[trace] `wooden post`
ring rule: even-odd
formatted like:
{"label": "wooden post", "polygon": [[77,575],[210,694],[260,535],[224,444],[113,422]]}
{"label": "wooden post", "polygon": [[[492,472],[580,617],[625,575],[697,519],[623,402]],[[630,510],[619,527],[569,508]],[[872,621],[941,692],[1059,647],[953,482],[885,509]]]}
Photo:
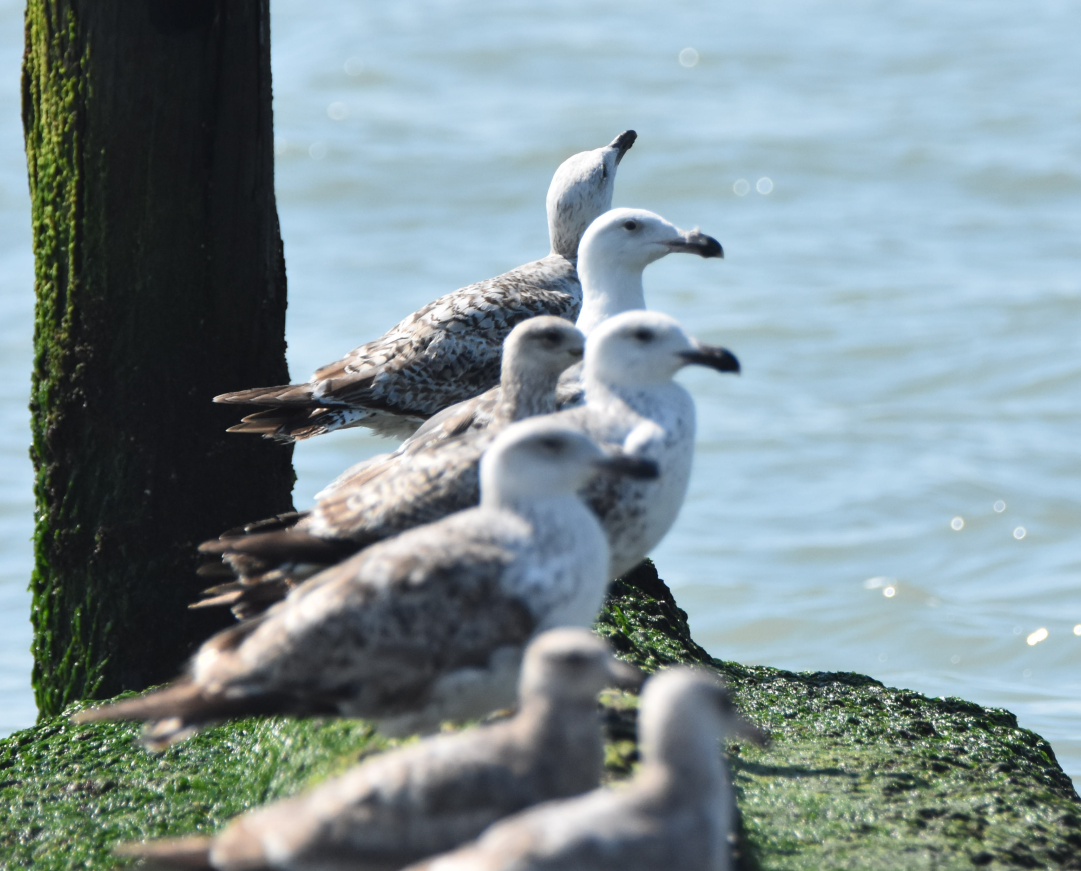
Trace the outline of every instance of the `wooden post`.
{"label": "wooden post", "polygon": [[103,698],[172,678],[194,646],[229,617],[186,610],[202,583],[194,574],[196,544],[235,524],[290,509],[293,475],[288,447],[224,434],[236,413],[209,401],[217,393],[253,384],[288,382],[284,338],[286,283],[274,188],[268,0],[28,0],[23,75],[23,115],[31,194],[36,295],[31,454],[36,470],[35,570],[33,574],[34,684],[40,713],[52,715],[77,698]]}

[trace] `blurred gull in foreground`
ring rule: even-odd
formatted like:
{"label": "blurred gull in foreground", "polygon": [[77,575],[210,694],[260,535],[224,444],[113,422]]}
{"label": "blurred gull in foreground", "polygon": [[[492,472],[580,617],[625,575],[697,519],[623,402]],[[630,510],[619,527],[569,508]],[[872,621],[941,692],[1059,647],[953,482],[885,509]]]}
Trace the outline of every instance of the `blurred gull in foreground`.
{"label": "blurred gull in foreground", "polygon": [[599,789],[578,798],[549,802],[492,825],[474,844],[410,867],[409,871],[632,871],[727,871],[731,866],[730,839],[734,836],[735,801],[719,740],[739,736],[761,742],[762,734],[735,711],[727,692],[714,675],[683,667],[662,672],[647,682],[641,700],[638,730],[642,764],[629,784]]}
{"label": "blurred gull in foreground", "polygon": [[513,718],[451,735],[435,737],[377,756],[307,792],[242,815],[213,837],[196,837],[121,846],[118,854],[146,858],[163,867],[233,871],[268,868],[320,871],[395,871],[410,862],[455,848],[479,835],[490,823],[540,802],[579,795],[598,786],[603,760],[603,745],[595,697],[606,686],[637,687],[643,676],[635,667],[616,661],[607,644],[586,629],[557,629],[539,635],[525,652],[519,684],[519,711]]}
{"label": "blurred gull in foreground", "polygon": [[575,320],[582,306],[582,289],[576,271],[579,241],[591,222],[610,208],[617,166],[636,139],[635,131],[625,131],[607,146],[572,156],[557,169],[548,192],[547,207],[551,252],[545,258],[447,294],[414,312],[377,339],[360,346],[341,359],[318,369],[307,383],[242,390],[217,396],[215,402],[263,407],[229,431],[254,433],[286,441],[303,439],[346,427],[365,426],[382,435],[405,437],[439,410],[485,391],[497,383],[503,340],[518,322],[543,313]]}
{"label": "blurred gull in foreground", "polygon": [[469,420],[448,421],[439,435],[423,441],[411,441],[393,453],[377,456],[348,470],[319,494],[312,510],[257,523],[240,532],[233,531],[200,546],[201,552],[219,555],[240,580],[210,588],[200,605],[230,605],[238,617],[251,617],[285,596],[298,582],[377,541],[479,503],[478,464],[483,453],[502,429],[521,419],[555,410],[555,390],[561,372],[582,358],[584,337],[568,320],[543,315],[517,325],[506,340],[498,399],[490,410],[490,427],[473,430]]}
{"label": "blurred gull in foreground", "polygon": [[153,748],[183,739],[205,723],[229,717],[274,713],[335,714],[375,719],[388,734],[435,730],[443,720],[474,718],[513,703],[522,649],[535,634],[553,627],[591,625],[603,603],[609,562],[605,535],[595,517],[575,494],[595,473],[643,476],[656,475],[654,462],[607,454],[586,436],[547,416],[515,423],[497,437],[481,462],[481,505],[380,543],[305,582],[266,613],[213,636],[195,653],[187,676],[166,689],[77,714],[75,720],[142,719],[153,722],[144,739]]}

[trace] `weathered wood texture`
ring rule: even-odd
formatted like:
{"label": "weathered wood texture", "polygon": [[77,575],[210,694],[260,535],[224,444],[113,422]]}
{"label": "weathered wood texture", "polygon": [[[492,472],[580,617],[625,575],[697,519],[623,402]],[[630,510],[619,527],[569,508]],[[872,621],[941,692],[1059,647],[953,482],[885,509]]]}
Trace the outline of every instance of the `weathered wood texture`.
{"label": "weathered wood texture", "polygon": [[214,394],[255,384],[285,383],[285,270],[274,195],[268,0],[28,0],[23,107],[32,207],[36,305],[31,454],[36,470],[35,568],[32,580],[36,695],[42,714],[54,714],[75,698],[103,698],[172,678],[191,649],[226,617],[186,610],[201,583],[194,573],[194,545],[234,524],[290,508],[293,477],[288,448],[224,434],[236,414],[209,401]]}

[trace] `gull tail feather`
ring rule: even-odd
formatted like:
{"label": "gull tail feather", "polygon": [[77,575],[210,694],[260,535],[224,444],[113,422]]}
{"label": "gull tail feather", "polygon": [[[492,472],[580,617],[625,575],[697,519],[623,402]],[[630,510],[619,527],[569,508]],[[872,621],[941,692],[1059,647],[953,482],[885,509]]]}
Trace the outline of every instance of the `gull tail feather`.
{"label": "gull tail feather", "polygon": [[295,406],[299,404],[309,409],[318,404],[313,395],[313,390],[310,384],[305,383],[248,389],[221,394],[213,398],[213,402],[221,404],[235,404],[280,407]]}
{"label": "gull tail feather", "polygon": [[113,853],[119,857],[144,859],[144,867],[190,871],[212,871],[213,867],[210,858],[211,839],[207,837],[184,837],[186,838],[166,839],[138,843],[134,842],[121,844],[114,848]]}
{"label": "gull tail feather", "polygon": [[237,432],[263,435],[264,437],[284,442],[302,440],[350,426],[357,425],[370,415],[362,409],[353,409],[341,407],[318,407],[278,407],[266,409],[244,417],[240,423],[228,428],[226,432]]}

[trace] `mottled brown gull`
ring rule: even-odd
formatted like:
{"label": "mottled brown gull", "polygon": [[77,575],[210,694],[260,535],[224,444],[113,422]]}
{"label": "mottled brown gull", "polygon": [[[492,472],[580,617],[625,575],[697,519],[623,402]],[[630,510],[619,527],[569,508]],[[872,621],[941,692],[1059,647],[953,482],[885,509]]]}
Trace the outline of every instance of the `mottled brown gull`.
{"label": "mottled brown gull", "polygon": [[[620,208],[608,211],[590,224],[579,246],[578,272],[582,284],[583,304],[576,325],[586,335],[607,318],[625,311],[646,308],[642,273],[648,265],[671,253],[690,253],[705,258],[723,258],[723,248],[717,240],[696,229],[690,231],[682,230],[655,213],[641,209]],[[467,421],[472,428],[483,429],[490,421],[492,411],[499,401],[500,387],[495,387],[481,395],[449,407],[426,421],[407,442],[430,439]],[[577,404],[581,399],[581,365],[565,372],[560,385],[559,398],[561,407]]]}
{"label": "mottled brown gull", "polygon": [[413,861],[454,848],[476,837],[492,822],[540,802],[579,795],[598,786],[603,760],[603,745],[596,705],[596,694],[606,686],[637,687],[643,675],[637,669],[614,658],[607,644],[584,628],[551,630],[538,636],[526,650],[520,675],[518,712],[512,718],[451,735],[441,735],[378,756],[298,796],[260,808],[236,818],[217,836],[123,845],[118,854],[145,857],[164,867],[216,869],[222,871],[285,869],[292,871],[394,871]]}
{"label": "mottled brown gull", "polygon": [[737,713],[726,690],[713,674],[676,667],[648,680],[641,699],[638,730],[642,764],[629,784],[596,790],[581,797],[544,803],[493,825],[474,843],[409,867],[408,871],[636,871],[727,871],[732,867],[730,842],[734,834],[735,798],[718,741],[735,736],[761,742],[762,734]]}
{"label": "mottled brown gull", "polygon": [[653,462],[604,453],[591,439],[548,416],[517,422],[498,435],[481,462],[481,505],[381,542],[305,582],[264,614],[215,635],[197,651],[184,678],[161,691],[80,713],[75,720],[141,719],[153,722],[144,739],[152,748],[181,740],[205,723],[229,717],[263,713],[336,714],[374,719],[387,734],[430,731],[446,720],[469,719],[512,704],[522,649],[532,636],[549,628],[592,625],[603,600],[609,561],[604,531],[575,493],[595,474],[656,475]]}
{"label": "mottled brown gull", "polygon": [[381,336],[320,369],[305,383],[243,390],[217,396],[215,402],[263,407],[229,431],[254,433],[282,440],[302,439],[350,426],[366,426],[383,435],[405,438],[424,420],[448,406],[489,389],[497,383],[503,341],[514,326],[526,318],[547,314],[575,320],[582,305],[582,290],[576,273],[579,240],[591,222],[610,208],[617,166],[637,137],[634,131],[625,131],[607,146],[574,155],[557,168],[546,201],[551,251],[546,257],[498,276],[446,294],[408,316]]}
{"label": "mottled brown gull", "polygon": [[238,617],[251,617],[280,599],[298,582],[379,540],[477,504],[479,497],[478,465],[482,455],[498,433],[512,422],[555,410],[555,389],[561,371],[581,360],[585,338],[568,320],[542,315],[517,325],[507,338],[502,361],[501,393],[491,409],[491,427],[477,430],[466,417],[425,441],[417,441],[351,468],[317,496],[315,505],[309,512],[257,523],[245,530],[233,531],[200,547],[204,553],[220,555],[237,579],[211,588],[199,606],[229,605]]}

